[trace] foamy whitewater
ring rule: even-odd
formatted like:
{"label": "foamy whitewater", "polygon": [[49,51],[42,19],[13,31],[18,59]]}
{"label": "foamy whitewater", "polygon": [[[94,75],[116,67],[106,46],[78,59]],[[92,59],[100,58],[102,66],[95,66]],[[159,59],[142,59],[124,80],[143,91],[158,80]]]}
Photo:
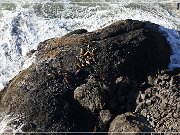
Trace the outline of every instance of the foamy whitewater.
{"label": "foamy whitewater", "polygon": [[[76,29],[83,28],[92,31],[110,24],[118,20],[131,19],[137,20],[148,21],[161,25],[160,30],[166,37],[169,42],[172,49],[171,61],[169,65],[169,69],[173,69],[180,66],[180,31],[180,20],[178,14],[179,12],[174,13],[170,12],[167,8],[161,5],[167,2],[172,2],[167,0],[162,3],[151,3],[152,1],[148,1],[149,3],[144,3],[140,0],[133,1],[134,3],[130,0],[129,1],[125,0],[120,2],[113,0],[108,0],[109,3],[105,3],[105,0],[88,0],[84,2],[81,0],[62,0],[61,2],[54,0],[19,0],[15,2],[9,1],[5,1],[1,0],[0,5],[0,74],[0,90],[2,90],[8,82],[10,80],[22,70],[29,67],[35,59],[34,55],[30,57],[25,55],[32,49],[36,49],[39,43],[47,39],[55,37],[60,37],[67,33]],[[9,127],[8,124],[17,118],[10,116],[4,116],[0,121],[0,132],[3,132],[10,128],[14,132],[19,132],[21,128]]]}

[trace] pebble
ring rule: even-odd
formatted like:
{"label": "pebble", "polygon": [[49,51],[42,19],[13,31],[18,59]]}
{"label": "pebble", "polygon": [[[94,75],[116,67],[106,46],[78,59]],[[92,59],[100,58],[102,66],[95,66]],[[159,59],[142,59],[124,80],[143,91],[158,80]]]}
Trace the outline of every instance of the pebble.
{"label": "pebble", "polygon": [[165,109],[167,106],[167,104],[165,103],[161,103],[160,105],[162,109]]}
{"label": "pebble", "polygon": [[155,123],[156,122],[152,121],[150,123],[152,127],[155,127]]}
{"label": "pebble", "polygon": [[144,104],[144,102],[143,104],[142,102],[138,104],[135,110],[135,112],[138,112],[142,107],[143,109]]}
{"label": "pebble", "polygon": [[177,118],[180,117],[178,114],[178,112],[174,112],[176,113],[173,113],[173,117]]}
{"label": "pebble", "polygon": [[145,110],[144,108],[141,112],[141,114],[145,116],[146,118],[147,112],[146,108]]}
{"label": "pebble", "polygon": [[171,77],[167,74],[164,74],[162,77],[162,79],[167,80],[171,79],[169,78]]}
{"label": "pebble", "polygon": [[172,113],[167,113],[169,114],[165,117],[167,117],[171,118],[172,117]]}
{"label": "pebble", "polygon": [[152,100],[151,102],[151,100],[146,100],[146,103],[148,106],[151,105]]}
{"label": "pebble", "polygon": [[170,104],[173,104],[173,100],[171,98],[168,103],[168,104],[172,105]]}
{"label": "pebble", "polygon": [[145,94],[141,94],[141,98],[143,101],[146,97],[146,95]]}
{"label": "pebble", "polygon": [[161,118],[160,117],[160,115],[158,111],[157,113],[155,113],[154,117],[157,119]]}
{"label": "pebble", "polygon": [[167,115],[167,111],[166,113],[165,111],[161,113],[161,117],[165,117]]}
{"label": "pebble", "polygon": [[115,83],[117,84],[121,82],[122,82],[123,78],[121,75],[120,77],[116,79]]}
{"label": "pebble", "polygon": [[160,79],[155,79],[154,84],[155,86],[159,84],[161,81]]}
{"label": "pebble", "polygon": [[165,104],[169,103],[168,102],[167,99],[162,99],[162,103]]}
{"label": "pebble", "polygon": [[150,93],[147,94],[149,98],[150,97],[153,95]]}
{"label": "pebble", "polygon": [[151,120],[150,119],[150,115],[147,115],[147,121]]}
{"label": "pebble", "polygon": [[148,76],[147,79],[148,79],[148,83],[152,85],[154,84],[154,80],[152,76]]}
{"label": "pebble", "polygon": [[102,122],[105,123],[109,122],[112,118],[112,115],[109,110],[101,110],[99,114]]}
{"label": "pebble", "polygon": [[161,84],[163,86],[165,86],[166,82],[167,81],[162,81]]}

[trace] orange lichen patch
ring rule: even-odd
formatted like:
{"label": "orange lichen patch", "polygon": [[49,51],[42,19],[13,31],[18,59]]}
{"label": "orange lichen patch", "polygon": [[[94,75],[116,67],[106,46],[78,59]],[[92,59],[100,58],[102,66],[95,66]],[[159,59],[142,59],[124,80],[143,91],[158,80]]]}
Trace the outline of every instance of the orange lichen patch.
{"label": "orange lichen patch", "polygon": [[56,49],[52,50],[46,51],[45,52],[40,54],[41,55],[37,57],[45,59],[51,58],[55,58],[56,56],[60,56],[61,52],[60,50]]}
{"label": "orange lichen patch", "polygon": [[82,36],[78,36],[72,35],[73,36],[58,38],[56,38],[52,40],[49,40],[44,47],[45,50],[52,50],[62,46],[73,46],[83,44],[89,42],[87,38],[87,36],[83,36],[82,38]]}
{"label": "orange lichen patch", "polygon": [[76,36],[69,36],[71,37],[61,38],[61,43],[63,46],[70,45],[77,45],[82,44],[86,42],[87,42],[87,41],[86,37],[82,37],[78,36],[80,37]]}
{"label": "orange lichen patch", "polygon": [[[90,41],[88,36],[82,36],[72,35],[68,37],[56,38],[54,38],[54,39],[46,41],[47,42],[42,42],[42,47],[38,51],[39,53],[37,57],[40,58],[46,59],[49,58],[53,58],[60,55],[60,54],[62,50],[59,48],[64,47],[77,46],[79,45],[86,44]],[[82,49],[81,52],[82,53],[84,53]]]}
{"label": "orange lichen patch", "polygon": [[58,48],[69,46],[69,47],[72,46],[77,46],[85,44],[87,44],[91,41],[96,39],[97,35],[93,33],[86,33],[82,35],[71,35],[67,37],[66,36],[59,38],[55,38],[47,40],[43,42],[41,42],[41,46],[38,51],[40,52],[40,56],[42,54],[49,54],[46,52],[52,51],[50,50],[55,50],[62,51],[57,49],[60,49]]}

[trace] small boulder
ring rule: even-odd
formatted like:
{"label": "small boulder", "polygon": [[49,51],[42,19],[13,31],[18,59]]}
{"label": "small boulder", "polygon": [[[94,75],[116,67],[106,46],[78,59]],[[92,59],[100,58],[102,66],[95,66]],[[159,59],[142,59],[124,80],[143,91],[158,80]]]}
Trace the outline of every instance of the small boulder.
{"label": "small boulder", "polygon": [[92,112],[98,111],[103,109],[103,108],[107,102],[109,98],[110,89],[105,84],[100,81],[99,81],[92,76],[91,75],[86,84],[83,84],[75,89],[74,94],[74,99],[78,100],[81,105],[88,109]]}
{"label": "small boulder", "polygon": [[100,116],[100,118],[103,123],[107,123],[112,119],[112,115],[110,111],[108,110],[101,110],[99,114]]}
{"label": "small boulder", "polygon": [[[108,135],[113,135],[114,132],[119,132],[119,134],[123,134],[121,132],[153,132],[153,130],[150,126],[148,122],[146,121],[145,117],[142,116],[136,113],[127,112],[127,113],[119,115],[111,122]],[[131,133],[133,134],[135,133]]]}

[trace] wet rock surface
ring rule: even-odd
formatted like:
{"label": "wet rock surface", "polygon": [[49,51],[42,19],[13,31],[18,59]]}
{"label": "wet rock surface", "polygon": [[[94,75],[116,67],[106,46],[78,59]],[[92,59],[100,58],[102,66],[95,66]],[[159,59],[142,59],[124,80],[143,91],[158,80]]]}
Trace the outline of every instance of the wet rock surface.
{"label": "wet rock surface", "polygon": [[[36,54],[36,60],[29,68],[22,71],[15,77],[11,80],[4,90],[0,92],[0,111],[8,113],[12,113],[22,115],[21,124],[24,124],[23,131],[50,131],[80,131],[95,132],[104,131],[102,132],[112,131],[125,132],[129,130],[140,132],[141,131],[150,131],[151,127],[156,131],[161,131],[160,128],[155,129],[150,119],[154,117],[162,118],[156,114],[149,115],[148,112],[154,111],[150,107],[156,105],[153,96],[153,90],[158,91],[165,89],[170,89],[169,95],[165,94],[165,98],[161,101],[160,109],[162,112],[162,106],[168,110],[166,104],[172,101],[172,107],[178,108],[179,98],[171,100],[169,96],[173,95],[171,91],[179,89],[179,85],[178,75],[172,74],[165,75],[157,74],[157,76],[153,76],[157,70],[167,69],[171,50],[165,38],[158,31],[158,25],[147,22],[143,22],[132,20],[125,20],[116,22],[102,29],[91,32],[87,32],[87,30],[81,29],[72,32],[60,38],[49,39],[39,44],[38,49],[32,52]],[[172,115],[174,121],[178,124],[177,118],[179,114],[173,112]],[[125,120],[129,116],[133,118],[132,123]],[[127,127],[120,126],[116,123],[124,123]],[[134,111],[138,113],[129,113]],[[164,114],[163,118],[168,115]],[[153,74],[152,77],[148,75]]]}

